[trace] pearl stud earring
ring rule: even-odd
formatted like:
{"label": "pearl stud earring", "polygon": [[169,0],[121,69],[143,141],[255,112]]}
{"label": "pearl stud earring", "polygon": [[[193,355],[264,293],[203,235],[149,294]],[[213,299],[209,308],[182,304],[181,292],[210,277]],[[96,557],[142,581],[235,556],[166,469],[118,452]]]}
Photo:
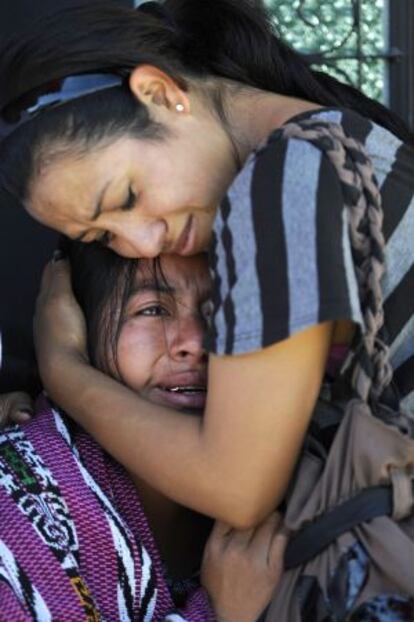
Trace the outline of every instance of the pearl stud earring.
{"label": "pearl stud earring", "polygon": [[176,107],[177,112],[184,112],[184,105],[182,104],[177,104]]}

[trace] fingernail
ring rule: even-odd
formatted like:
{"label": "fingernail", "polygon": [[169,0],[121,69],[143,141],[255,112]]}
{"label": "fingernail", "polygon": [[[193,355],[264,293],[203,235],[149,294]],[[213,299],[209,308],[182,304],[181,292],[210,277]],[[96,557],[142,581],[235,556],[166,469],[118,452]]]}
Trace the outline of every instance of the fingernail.
{"label": "fingernail", "polygon": [[18,411],[19,417],[22,421],[28,421],[32,418],[33,414],[31,410],[30,412],[28,409],[22,409]]}
{"label": "fingernail", "polygon": [[64,259],[64,254],[62,250],[58,249],[57,249],[53,252],[52,259],[52,263],[55,263],[63,259]]}

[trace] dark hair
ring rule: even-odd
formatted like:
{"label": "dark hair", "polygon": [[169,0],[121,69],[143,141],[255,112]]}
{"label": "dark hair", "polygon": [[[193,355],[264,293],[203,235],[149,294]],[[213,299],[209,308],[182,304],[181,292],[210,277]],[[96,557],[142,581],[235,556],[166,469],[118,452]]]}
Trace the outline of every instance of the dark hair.
{"label": "dark hair", "polygon": [[125,307],[133,287],[138,266],[140,260],[123,258],[96,242],[88,244],[72,241],[65,239],[64,245],[71,267],[72,285],[75,296],[84,314],[87,329],[88,341],[88,352],[91,364],[106,373],[112,374],[109,364],[110,357],[117,368],[117,343],[123,320]]}
{"label": "dark hair", "polygon": [[[30,32],[10,40],[0,51],[0,110],[42,85],[68,75],[98,71],[116,73],[126,78],[135,66],[145,63],[152,64],[167,72],[185,89],[189,80],[196,78],[202,86],[204,78],[221,78],[243,85],[309,100],[324,106],[348,107],[386,128],[406,142],[411,142],[413,138],[403,121],[380,104],[370,99],[351,86],[343,84],[326,74],[313,71],[305,57],[289,48],[275,33],[269,17],[259,2],[252,0],[167,0],[162,4],[148,3],[136,11],[115,5],[108,1],[92,0],[85,3],[78,0],[73,7],[55,10],[30,25]],[[3,186],[21,199],[26,198],[27,188],[36,166],[36,157],[45,149],[49,158],[53,147],[85,149],[125,133],[153,138],[159,136],[161,129],[153,124],[145,107],[136,100],[125,86],[89,95],[48,112],[27,123],[4,140],[0,152]],[[216,87],[210,83],[210,95],[218,112],[222,115],[219,83],[216,79]]]}
{"label": "dark hair", "polygon": [[87,244],[61,236],[59,246],[67,257],[71,268],[71,277],[73,292],[83,312],[86,321],[88,354],[92,365],[107,374],[113,376],[115,370],[122,381],[122,375],[119,369],[117,352],[119,335],[125,320],[126,306],[136,282],[137,271],[141,263],[145,263],[145,272],[149,271],[154,283],[169,290],[168,280],[163,270],[160,258],[148,259],[131,259],[122,257],[97,242]]}

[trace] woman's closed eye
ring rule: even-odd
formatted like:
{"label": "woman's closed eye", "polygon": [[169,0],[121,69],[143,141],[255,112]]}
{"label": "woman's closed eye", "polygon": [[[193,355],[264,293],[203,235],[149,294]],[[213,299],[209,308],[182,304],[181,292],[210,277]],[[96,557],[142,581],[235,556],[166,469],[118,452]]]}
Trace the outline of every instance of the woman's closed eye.
{"label": "woman's closed eye", "polygon": [[131,186],[129,186],[128,191],[128,196],[126,200],[122,206],[121,205],[121,210],[124,211],[129,211],[133,209],[137,200],[137,196],[135,192],[133,190]]}
{"label": "woman's closed eye", "polygon": [[[128,191],[128,195],[126,201],[120,206],[121,211],[129,211],[133,209],[136,203],[137,199],[137,195],[133,190],[131,186],[129,186]],[[113,240],[114,236],[110,231],[106,230],[96,239],[101,245],[105,246],[109,246]]]}

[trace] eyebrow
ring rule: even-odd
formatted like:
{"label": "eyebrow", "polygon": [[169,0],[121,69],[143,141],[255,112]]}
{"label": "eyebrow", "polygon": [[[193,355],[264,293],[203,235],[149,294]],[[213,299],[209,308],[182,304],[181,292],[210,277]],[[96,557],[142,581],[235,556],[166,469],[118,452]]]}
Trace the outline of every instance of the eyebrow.
{"label": "eyebrow", "polygon": [[175,288],[170,285],[162,283],[158,283],[155,281],[143,281],[133,286],[130,293],[130,297],[138,293],[147,292],[151,292],[164,293],[172,295],[176,292],[176,288]]}
{"label": "eyebrow", "polygon": [[[107,189],[111,182],[109,180],[104,186],[100,192],[97,199],[93,215],[91,219],[93,223],[98,219],[102,212],[102,207],[103,199]],[[85,238],[89,231],[89,228],[77,236],[74,240],[76,242],[81,242]]]}

